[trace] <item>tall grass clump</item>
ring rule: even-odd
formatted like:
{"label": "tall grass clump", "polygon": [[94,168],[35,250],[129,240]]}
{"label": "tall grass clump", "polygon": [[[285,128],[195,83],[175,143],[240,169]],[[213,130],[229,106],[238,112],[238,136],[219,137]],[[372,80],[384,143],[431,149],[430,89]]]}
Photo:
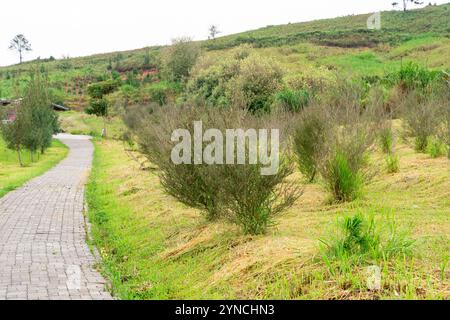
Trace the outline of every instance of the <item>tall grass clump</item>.
{"label": "tall grass clump", "polygon": [[326,116],[326,112],[319,107],[305,109],[296,121],[296,124],[292,134],[293,148],[300,172],[305,176],[307,181],[312,182],[316,179],[318,171],[319,164],[324,154],[326,143],[330,140],[328,136],[330,132]]}
{"label": "tall grass clump", "polygon": [[426,89],[430,85],[436,82],[441,80],[442,74],[440,71],[430,70],[417,64],[412,62],[409,62],[405,64],[397,71],[387,75],[385,81],[392,85],[399,85],[404,92],[408,92],[416,90]]}
{"label": "tall grass clump", "polygon": [[414,148],[418,152],[425,153],[427,150],[429,139],[437,134],[442,123],[441,114],[442,109],[448,108],[448,101],[443,100],[439,94],[435,93],[430,93],[426,94],[416,91],[407,96],[402,107],[403,111],[405,135],[413,139]]}
{"label": "tall grass clump", "polygon": [[362,213],[360,212],[353,215],[349,215],[338,219],[333,228],[325,238],[320,240],[321,244],[320,249],[322,259],[325,263],[332,274],[341,273],[352,272],[354,266],[385,262],[394,257],[411,255],[414,242],[405,232],[400,232],[392,216],[388,215],[383,215],[379,220],[375,220],[374,213]]}
{"label": "tall grass clump", "polygon": [[[264,233],[269,226],[273,224],[275,216],[291,205],[300,194],[299,188],[285,179],[294,171],[293,163],[287,156],[283,156],[285,144],[281,134],[279,170],[272,175],[261,175],[262,164],[250,164],[248,159],[242,164],[211,163],[195,164],[195,158],[199,155],[192,152],[188,159],[190,163],[175,164],[171,158],[173,148],[179,141],[173,142],[172,132],[176,129],[183,129],[194,137],[194,121],[202,121],[203,131],[212,128],[220,131],[225,138],[227,129],[239,128],[245,130],[252,128],[279,128],[287,121],[275,119],[275,116],[257,117],[239,108],[228,109],[201,107],[152,106],[145,108],[137,108],[125,116],[125,121],[139,145],[141,151],[149,161],[158,167],[161,183],[166,192],[185,204],[201,210],[208,220],[226,219],[240,226],[245,233],[254,234]],[[244,138],[245,154],[250,155],[250,142]],[[210,143],[203,143],[202,150],[212,147]],[[225,150],[219,151],[222,146],[218,145],[214,152],[222,152],[225,156]],[[235,159],[237,155],[237,148],[235,144]]]}
{"label": "tall grass clump", "polygon": [[447,149],[445,144],[436,137],[430,137],[428,141],[427,150],[426,150],[429,155],[433,158],[437,158],[446,154],[447,153]]}
{"label": "tall grass clump", "polygon": [[284,110],[294,112],[298,112],[302,110],[309,104],[310,100],[310,92],[304,89],[297,90],[293,90],[286,88],[276,94],[276,100],[281,106]]}
{"label": "tall grass clump", "polygon": [[380,129],[379,133],[378,134],[379,144],[383,153],[388,154],[390,154],[394,152],[395,144],[394,135],[392,129],[391,123],[389,122],[390,123],[385,123]]}
{"label": "tall grass clump", "polygon": [[378,137],[379,143],[381,149],[385,155],[386,167],[388,173],[395,173],[399,171],[400,167],[399,161],[399,157],[395,151],[395,138],[393,133],[391,121],[385,121],[385,123],[381,125],[381,127],[378,133]]}

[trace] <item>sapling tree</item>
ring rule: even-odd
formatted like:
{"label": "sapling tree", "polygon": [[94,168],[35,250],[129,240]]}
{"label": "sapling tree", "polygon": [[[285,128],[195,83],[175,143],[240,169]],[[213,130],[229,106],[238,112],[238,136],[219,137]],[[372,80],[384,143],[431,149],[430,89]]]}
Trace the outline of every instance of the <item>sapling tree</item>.
{"label": "sapling tree", "polygon": [[104,125],[102,135],[106,137],[106,120],[108,116],[109,112],[109,106],[108,102],[104,97],[104,96],[113,92],[117,89],[120,84],[120,80],[111,79],[92,84],[88,88],[88,93],[91,99],[90,106],[86,109],[86,113],[102,117],[104,121]]}
{"label": "sapling tree", "polygon": [[211,25],[208,30],[209,31],[209,35],[208,37],[209,39],[213,39],[214,40],[219,33],[221,33],[218,29],[217,25]]}
{"label": "sapling tree", "polygon": [[[404,11],[406,12],[408,7],[408,4],[421,5],[423,4],[423,2],[416,0],[402,0],[403,10]],[[397,2],[393,2],[392,5],[394,8],[397,7],[398,7],[399,3]]]}
{"label": "sapling tree", "polygon": [[19,34],[14,37],[11,41],[9,47],[10,50],[14,50],[18,52],[20,61],[20,63],[22,63],[23,57],[23,53],[27,52],[32,50],[31,45],[27,39],[21,34]]}

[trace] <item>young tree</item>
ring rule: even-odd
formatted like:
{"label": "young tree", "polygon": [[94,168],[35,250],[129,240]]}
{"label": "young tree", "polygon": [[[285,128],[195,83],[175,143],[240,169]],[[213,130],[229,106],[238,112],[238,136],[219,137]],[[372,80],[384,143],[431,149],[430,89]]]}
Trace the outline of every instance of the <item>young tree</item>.
{"label": "young tree", "polygon": [[212,39],[214,40],[219,33],[222,33],[217,29],[219,28],[215,25],[211,25],[208,30],[209,30],[209,35],[208,39]]}
{"label": "young tree", "polygon": [[58,131],[58,119],[56,114],[51,107],[51,101],[47,81],[38,68],[31,74],[31,79],[25,91],[25,94],[18,113],[18,120],[28,124],[29,128],[24,140],[24,146],[33,153],[39,151],[43,153],[51,144],[53,134]]}
{"label": "young tree", "polygon": [[20,63],[22,63],[23,55],[23,53],[27,52],[32,50],[31,45],[27,39],[22,34],[18,34],[20,35],[17,35],[11,40],[9,48],[10,50],[14,50],[18,52],[20,60]]}
{"label": "young tree", "polygon": [[29,131],[30,127],[25,118],[17,118],[13,121],[4,121],[0,122],[0,126],[1,132],[2,137],[5,142],[8,149],[16,151],[18,156],[18,159],[20,166],[23,166],[23,162],[21,156],[21,151],[25,146],[25,141]]}
{"label": "young tree", "polygon": [[200,54],[200,48],[197,44],[193,42],[191,38],[187,37],[182,38],[174,39],[172,45],[164,49],[162,56],[163,68],[166,77],[172,81],[181,81],[189,77],[191,69],[195,64]]}
{"label": "young tree", "polygon": [[[417,5],[421,5],[424,3],[417,0],[403,0],[403,11],[407,11],[408,4],[411,3]],[[392,5],[393,7],[397,7],[399,5],[398,2],[393,2]]]}

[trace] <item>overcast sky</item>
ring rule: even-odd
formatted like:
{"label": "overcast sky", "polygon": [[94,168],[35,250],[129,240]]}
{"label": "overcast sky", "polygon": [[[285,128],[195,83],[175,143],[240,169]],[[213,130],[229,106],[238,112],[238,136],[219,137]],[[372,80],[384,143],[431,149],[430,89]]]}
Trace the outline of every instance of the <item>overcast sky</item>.
{"label": "overcast sky", "polygon": [[[19,62],[17,55],[8,49],[9,42],[16,34],[23,33],[29,40],[34,50],[25,56],[25,60],[52,55],[58,59],[63,55],[74,57],[98,53],[141,48],[145,46],[170,43],[172,38],[182,36],[190,36],[197,40],[206,39],[209,25],[216,24],[224,34],[230,34],[271,25],[310,20],[391,9],[391,3],[395,0],[263,0],[90,0],[0,0],[0,66]],[[431,0],[439,4],[449,1]]]}

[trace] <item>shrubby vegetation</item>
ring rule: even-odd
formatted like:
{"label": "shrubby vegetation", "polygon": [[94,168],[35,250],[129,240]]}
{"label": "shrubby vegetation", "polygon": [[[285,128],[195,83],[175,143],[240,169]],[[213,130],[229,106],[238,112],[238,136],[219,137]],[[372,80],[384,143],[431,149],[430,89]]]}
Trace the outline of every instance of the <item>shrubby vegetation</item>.
{"label": "shrubby vegetation", "polygon": [[189,38],[179,38],[172,41],[172,45],[164,49],[162,53],[162,64],[163,72],[166,78],[176,82],[185,80],[189,77],[191,70],[195,64],[200,54],[200,47]]}
{"label": "shrubby vegetation", "polygon": [[[240,109],[227,109],[200,107],[153,106],[147,109],[141,108],[129,113],[125,116],[125,122],[135,135],[141,151],[160,171],[161,182],[166,191],[182,202],[190,206],[201,209],[209,220],[216,220],[220,218],[225,218],[241,226],[245,233],[256,234],[264,233],[273,222],[273,217],[289,206],[300,195],[298,186],[289,183],[285,180],[294,170],[292,163],[288,157],[281,157],[278,172],[273,175],[261,175],[260,171],[262,164],[233,164],[174,164],[171,158],[171,151],[175,144],[171,140],[173,129],[187,129],[194,137],[193,122],[203,120],[203,130],[210,128],[219,129],[224,135],[227,128],[241,128],[245,130],[252,128],[278,128],[283,125],[282,119],[273,119],[259,118]],[[192,153],[190,160],[194,163],[195,154]],[[283,147],[288,145],[282,142]]]}
{"label": "shrubby vegetation", "polygon": [[21,151],[25,149],[29,150],[32,155],[37,152],[43,153],[51,144],[53,134],[59,131],[58,118],[51,106],[51,101],[46,78],[37,68],[31,75],[30,81],[25,91],[24,97],[19,106],[15,109],[13,118],[8,121],[3,121],[1,125],[1,132],[8,148],[17,151],[19,161],[22,166]]}
{"label": "shrubby vegetation", "polygon": [[325,239],[321,239],[322,244],[321,249],[322,258],[325,262],[330,273],[334,275],[337,273],[351,273],[351,269],[356,266],[371,263],[380,263],[399,256],[404,257],[411,254],[414,242],[405,232],[399,231],[392,217],[388,215],[381,216],[381,220],[376,221],[373,213],[364,214],[358,213],[352,216],[347,216],[337,221],[335,227]]}
{"label": "shrubby vegetation", "polygon": [[249,55],[245,48],[238,49],[229,57],[218,64],[210,65],[203,69],[198,65],[195,73],[187,86],[188,100],[193,102],[210,106],[224,106],[228,107],[232,106],[255,113],[264,112],[269,112],[274,101],[275,95],[281,86],[283,73],[280,67],[272,60],[263,58],[257,55]]}

